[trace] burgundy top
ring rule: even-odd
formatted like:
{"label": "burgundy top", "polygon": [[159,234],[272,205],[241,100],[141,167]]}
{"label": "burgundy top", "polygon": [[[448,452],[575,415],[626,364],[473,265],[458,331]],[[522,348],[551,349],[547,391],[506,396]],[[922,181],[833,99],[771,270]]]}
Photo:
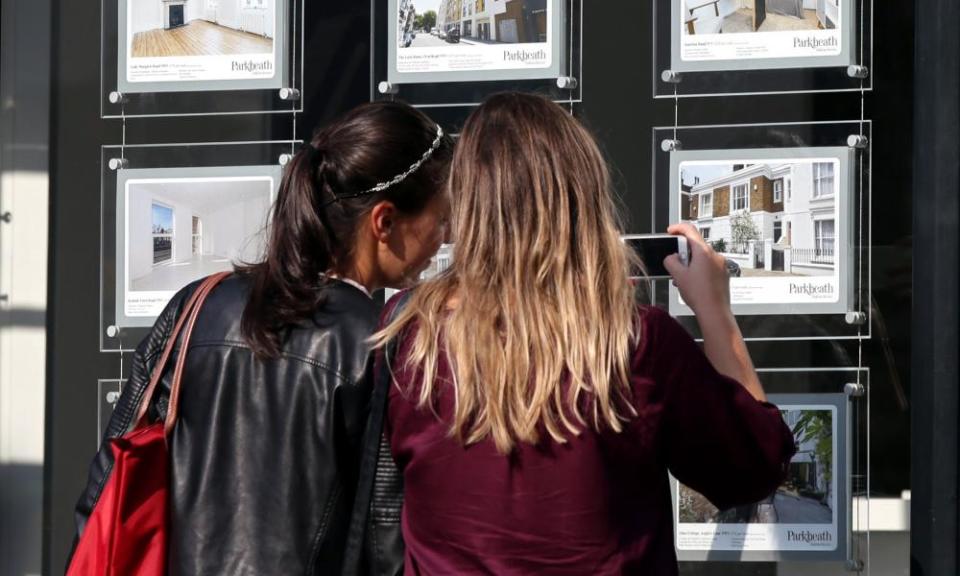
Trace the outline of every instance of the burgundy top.
{"label": "burgundy top", "polygon": [[[641,307],[642,340],[631,361],[633,401],[638,414],[622,433],[597,433],[587,429],[564,445],[545,440],[540,446],[522,445],[510,456],[499,455],[490,439],[465,448],[448,434],[454,394],[451,386],[441,386],[436,401],[437,415],[416,408],[416,396],[400,392],[418,381],[415,373],[401,369],[414,327],[401,342],[397,359],[392,363],[398,383],[391,390],[386,428],[394,456],[405,480],[402,531],[406,546],[406,575],[482,574],[591,575],[638,574],[659,576],[677,574],[668,471],[685,484],[705,495],[721,509],[757,501],[771,493],[781,481],[794,450],[793,436],[774,405],[758,403],[740,384],[717,373],[694,341],[676,321],[658,308]],[[438,375],[449,383],[450,368],[446,358],[439,359]]]}

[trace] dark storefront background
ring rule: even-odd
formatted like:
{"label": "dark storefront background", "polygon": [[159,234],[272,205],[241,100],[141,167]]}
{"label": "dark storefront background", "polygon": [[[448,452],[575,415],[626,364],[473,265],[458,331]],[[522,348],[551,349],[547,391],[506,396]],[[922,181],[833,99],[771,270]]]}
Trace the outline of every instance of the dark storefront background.
{"label": "dark storefront background", "polygon": [[[650,232],[655,127],[682,126],[871,120],[872,194],[871,220],[873,336],[861,344],[855,340],[752,342],[750,348],[761,368],[850,368],[861,364],[869,369],[870,393],[869,423],[860,421],[856,434],[869,435],[870,476],[853,479],[854,496],[898,498],[911,487],[911,363],[912,317],[913,144],[914,124],[914,1],[879,2],[874,10],[873,89],[862,98],[859,92],[655,99],[652,95],[653,64],[652,13],[648,2],[585,0],[583,19],[582,101],[571,109],[596,134],[613,167],[630,232]],[[94,452],[102,380],[125,378],[131,355],[100,352],[101,202],[102,146],[119,144],[124,136],[121,120],[101,118],[101,52],[99,3],[55,0],[51,172],[51,243],[44,570],[51,574],[62,571],[74,532],[72,508],[85,480],[87,467]],[[382,10],[360,0],[305,1],[303,113],[296,118],[296,139],[308,137],[310,129],[363,102],[378,96],[371,58],[371,23]],[[126,119],[126,144],[159,144],[287,140],[294,136],[290,113]],[[742,565],[685,565],[689,574],[778,574],[778,567],[771,564]],[[472,109],[456,105],[426,111],[454,133]],[[385,24],[378,20],[372,28],[383,31]]]}

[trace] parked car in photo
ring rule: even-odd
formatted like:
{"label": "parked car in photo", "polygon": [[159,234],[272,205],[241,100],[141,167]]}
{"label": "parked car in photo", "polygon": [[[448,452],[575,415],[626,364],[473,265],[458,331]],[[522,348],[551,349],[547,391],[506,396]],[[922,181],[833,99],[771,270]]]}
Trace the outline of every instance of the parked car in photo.
{"label": "parked car in photo", "polygon": [[442,39],[446,39],[447,35],[447,32],[441,29],[438,29],[438,33],[437,34],[438,38]]}
{"label": "parked car in photo", "polygon": [[741,277],[742,272],[740,267],[738,263],[731,259],[725,257],[725,264],[727,272],[730,277]]}
{"label": "parked car in photo", "polygon": [[449,31],[445,36],[445,40],[450,43],[459,43],[461,38],[459,29],[454,28]]}

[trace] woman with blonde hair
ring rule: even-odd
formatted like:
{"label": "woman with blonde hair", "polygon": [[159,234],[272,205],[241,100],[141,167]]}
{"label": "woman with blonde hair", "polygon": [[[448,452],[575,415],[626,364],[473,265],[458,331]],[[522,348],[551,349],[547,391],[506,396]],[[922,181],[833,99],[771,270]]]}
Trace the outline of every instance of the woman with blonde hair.
{"label": "woman with blonde hair", "polygon": [[723,509],[763,499],[779,486],[794,450],[793,438],[775,406],[768,404],[729,306],[728,278],[722,261],[689,225],[672,226],[669,232],[686,236],[692,248],[689,267],[670,256],[666,262],[684,299],[695,311],[705,339],[702,351],[680,325],[659,309],[637,305],[629,277],[634,258],[620,238],[607,167],[593,137],[561,107],[536,95],[504,94],[492,97],[467,120],[455,152],[450,178],[455,244],[452,267],[413,290],[393,321],[377,335],[381,347],[397,338],[389,363],[394,376],[388,404],[387,437],[404,481],[403,531],[407,574],[675,574],[677,570],[673,541],[669,473]]}

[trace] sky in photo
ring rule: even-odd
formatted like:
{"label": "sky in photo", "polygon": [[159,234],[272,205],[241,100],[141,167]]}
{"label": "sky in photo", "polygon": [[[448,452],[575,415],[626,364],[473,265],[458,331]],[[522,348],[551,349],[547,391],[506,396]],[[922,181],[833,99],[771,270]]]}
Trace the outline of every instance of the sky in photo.
{"label": "sky in photo", "polygon": [[732,165],[728,164],[720,164],[718,165],[686,165],[681,167],[681,179],[684,184],[693,185],[697,177],[699,177],[700,184],[733,172]]}
{"label": "sky in photo", "polygon": [[152,217],[153,229],[156,231],[173,231],[173,210],[170,208],[156,204],[152,204]]}
{"label": "sky in photo", "polygon": [[438,12],[441,0],[413,0],[413,4],[415,9],[416,14],[423,14],[428,11]]}

